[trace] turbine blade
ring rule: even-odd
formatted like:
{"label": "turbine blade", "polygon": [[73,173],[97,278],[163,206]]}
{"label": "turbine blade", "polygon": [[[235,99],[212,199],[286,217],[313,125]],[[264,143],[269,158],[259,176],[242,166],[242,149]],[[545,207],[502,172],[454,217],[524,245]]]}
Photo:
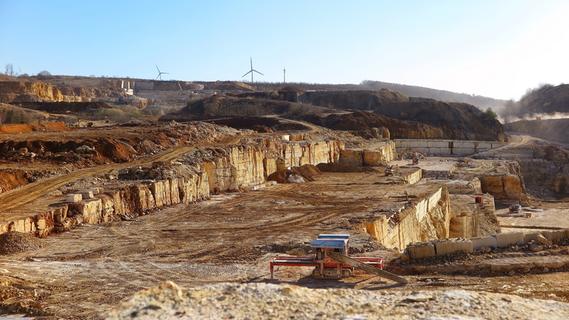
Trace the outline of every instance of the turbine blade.
{"label": "turbine blade", "polygon": [[157,65],[155,65],[157,70],[158,70],[159,74],[160,72],[160,70]]}
{"label": "turbine blade", "polygon": [[261,75],[265,75],[264,74],[254,69],[250,70],[253,72],[255,72]]}
{"label": "turbine blade", "polygon": [[246,76],[252,72],[254,71],[252,70],[249,71],[242,76],[242,78]]}

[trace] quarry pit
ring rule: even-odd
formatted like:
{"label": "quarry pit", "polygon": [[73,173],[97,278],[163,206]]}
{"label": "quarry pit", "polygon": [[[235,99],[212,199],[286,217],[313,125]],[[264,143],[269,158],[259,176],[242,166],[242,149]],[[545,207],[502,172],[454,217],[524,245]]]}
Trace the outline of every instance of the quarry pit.
{"label": "quarry pit", "polygon": [[[567,200],[564,193],[563,147],[527,136],[504,136],[499,127],[482,133],[390,118],[361,111],[335,110],[338,100],[319,100],[331,93],[294,96],[302,102],[251,97],[252,93],[224,96],[208,95],[159,119],[120,123],[90,119],[80,112],[85,104],[27,103],[50,114],[74,107],[58,125],[3,125],[0,146],[0,314],[74,319],[118,317],[127,304],[150,292],[160,295],[181,287],[197,293],[201,290],[262,290],[355,289],[401,297],[417,294],[445,295],[448,289],[508,295],[503,299],[550,299],[563,306],[569,301],[566,276],[569,269],[569,225],[566,221]],[[387,271],[406,277],[406,287],[360,272],[339,280],[314,279],[311,268],[277,268],[275,281],[270,279],[269,262],[278,255],[301,256],[314,254],[310,242],[321,234],[350,234],[349,255],[382,257]],[[369,93],[359,92],[353,97],[347,94],[349,102],[356,106]],[[147,91],[149,97],[168,97],[171,93]],[[374,99],[385,99],[384,92],[372,92]],[[88,108],[113,108],[99,102]],[[253,111],[254,118],[235,106]],[[480,115],[480,124],[489,121]],[[68,117],[79,117],[70,124]]]}

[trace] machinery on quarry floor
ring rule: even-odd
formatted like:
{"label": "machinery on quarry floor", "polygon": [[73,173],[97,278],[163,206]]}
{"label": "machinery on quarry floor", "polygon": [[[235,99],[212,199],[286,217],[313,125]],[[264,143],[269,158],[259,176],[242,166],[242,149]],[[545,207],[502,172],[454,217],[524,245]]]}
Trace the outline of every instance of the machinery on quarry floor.
{"label": "machinery on quarry floor", "polygon": [[349,234],[320,234],[317,239],[311,241],[310,245],[314,251],[314,255],[302,256],[295,256],[283,255],[275,257],[270,263],[271,280],[274,276],[275,267],[283,266],[298,267],[315,267],[312,274],[313,277],[319,279],[339,279],[351,276],[356,268],[367,273],[391,280],[401,284],[406,284],[407,280],[404,278],[389,272],[383,270],[384,264],[383,258],[379,257],[349,257]]}

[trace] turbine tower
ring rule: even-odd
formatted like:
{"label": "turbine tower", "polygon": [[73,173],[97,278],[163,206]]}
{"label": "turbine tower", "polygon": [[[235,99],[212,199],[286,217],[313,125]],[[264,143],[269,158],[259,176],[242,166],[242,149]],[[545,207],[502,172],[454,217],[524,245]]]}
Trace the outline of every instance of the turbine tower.
{"label": "turbine tower", "polygon": [[155,65],[158,72],[157,76],[155,80],[162,80],[162,75],[165,74],[170,74],[167,72],[162,72],[157,65]]}
{"label": "turbine tower", "polygon": [[286,69],[287,68],[283,67],[283,83],[286,83]]}
{"label": "turbine tower", "polygon": [[242,76],[242,78],[248,75],[249,73],[251,76],[251,83],[255,82],[254,81],[254,73],[256,73],[260,75],[264,75],[264,74],[258,71],[253,68],[252,58],[250,58],[250,70]]}

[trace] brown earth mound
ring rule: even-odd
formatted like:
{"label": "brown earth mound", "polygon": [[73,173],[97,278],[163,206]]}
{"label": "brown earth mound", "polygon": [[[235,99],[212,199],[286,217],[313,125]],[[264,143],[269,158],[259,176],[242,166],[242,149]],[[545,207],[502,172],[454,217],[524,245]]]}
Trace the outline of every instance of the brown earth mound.
{"label": "brown earth mound", "polygon": [[13,189],[26,184],[29,182],[29,176],[24,170],[10,169],[6,169],[4,170],[0,170],[0,193]]}
{"label": "brown earth mound", "polygon": [[505,141],[503,126],[495,119],[471,105],[460,103],[449,103],[430,99],[418,98],[409,98],[397,93],[383,89],[378,92],[372,91],[331,91],[307,92],[299,97],[300,101],[315,105],[344,110],[361,110],[370,111],[395,119],[418,122],[443,130],[444,138],[451,139],[478,140],[492,140]]}
{"label": "brown earth mound", "polygon": [[66,114],[71,113],[75,114],[79,113],[86,114],[91,114],[99,110],[104,109],[111,109],[113,107],[106,103],[102,102],[27,102],[20,105],[30,109],[39,110],[51,113],[62,114]]}
{"label": "brown earth mound", "polygon": [[41,246],[41,241],[33,235],[15,232],[8,232],[0,235],[0,255],[6,255],[13,254],[30,250],[39,249]]}
{"label": "brown earth mound", "polygon": [[336,130],[342,130],[351,131],[365,138],[379,138],[373,134],[373,128],[388,128],[391,138],[426,139],[435,139],[444,137],[444,133],[442,129],[422,123],[409,121],[403,121],[391,118],[370,112],[357,111],[352,113],[336,114],[329,115],[325,117],[311,116],[304,117],[303,120],[325,127]]}
{"label": "brown earth mound", "polygon": [[272,132],[277,131],[300,130],[309,130],[308,127],[298,123],[292,123],[280,121],[279,119],[263,117],[230,117],[232,118],[217,119],[208,121],[208,122],[231,127],[237,129],[250,129],[259,132]]}
{"label": "brown earth mound", "polygon": [[229,96],[221,96],[215,95],[191,103],[186,107],[177,112],[165,115],[159,120],[172,120],[181,121],[211,119],[223,117],[255,117],[269,115],[280,115],[293,118],[303,115],[310,114],[316,114],[331,111],[325,108],[279,100],[248,98],[244,98]]}
{"label": "brown earth mound", "polygon": [[0,133],[12,134],[32,132],[33,131],[40,131],[47,132],[45,131],[53,132],[57,132],[69,130],[64,122],[42,122],[34,124],[8,124],[0,125]]}
{"label": "brown earth mound", "polygon": [[299,98],[299,101],[319,106],[323,106],[331,108],[340,109],[368,110],[372,111],[383,105],[394,103],[400,103],[409,101],[409,98],[399,93],[385,89],[381,89],[377,91],[358,90],[342,91],[311,91],[303,93]]}
{"label": "brown earth mound", "polygon": [[20,107],[8,104],[0,103],[0,124],[16,124],[31,123],[41,121],[45,121],[49,118],[49,114],[42,112],[38,111]]}

